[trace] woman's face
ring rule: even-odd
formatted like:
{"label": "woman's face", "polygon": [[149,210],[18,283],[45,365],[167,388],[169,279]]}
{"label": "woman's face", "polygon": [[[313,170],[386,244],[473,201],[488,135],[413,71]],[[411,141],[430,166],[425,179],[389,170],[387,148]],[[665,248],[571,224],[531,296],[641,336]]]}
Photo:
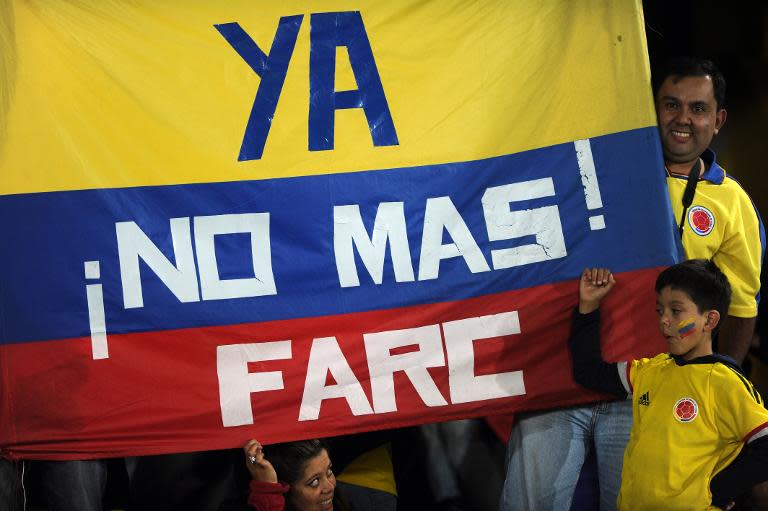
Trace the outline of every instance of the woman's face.
{"label": "woman's face", "polygon": [[331,461],[326,450],[322,450],[319,454],[308,461],[304,468],[303,477],[291,485],[288,497],[291,508],[300,511],[331,511],[333,507],[333,499],[336,482],[331,466]]}

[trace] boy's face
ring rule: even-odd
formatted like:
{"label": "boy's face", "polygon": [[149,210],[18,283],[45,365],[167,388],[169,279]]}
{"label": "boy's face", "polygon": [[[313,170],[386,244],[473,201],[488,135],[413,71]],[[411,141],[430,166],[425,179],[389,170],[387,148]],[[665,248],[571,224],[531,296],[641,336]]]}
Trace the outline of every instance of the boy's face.
{"label": "boy's face", "polygon": [[711,334],[719,320],[719,313],[714,310],[700,312],[695,304],[687,293],[668,287],[664,287],[657,296],[657,312],[659,316],[659,327],[668,344],[670,353],[681,357],[687,361],[698,357],[712,354],[712,345]]}

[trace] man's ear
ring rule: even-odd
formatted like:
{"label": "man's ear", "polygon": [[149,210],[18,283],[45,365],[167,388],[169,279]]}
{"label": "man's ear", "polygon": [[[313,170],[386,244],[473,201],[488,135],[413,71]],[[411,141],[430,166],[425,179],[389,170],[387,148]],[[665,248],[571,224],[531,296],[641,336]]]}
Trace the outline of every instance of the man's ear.
{"label": "man's ear", "polygon": [[715,135],[717,135],[719,131],[725,123],[727,117],[727,113],[726,109],[722,108],[717,111],[714,132]]}
{"label": "man's ear", "polygon": [[706,313],[706,318],[704,326],[704,331],[713,331],[719,323],[720,319],[720,313],[716,310],[711,310]]}

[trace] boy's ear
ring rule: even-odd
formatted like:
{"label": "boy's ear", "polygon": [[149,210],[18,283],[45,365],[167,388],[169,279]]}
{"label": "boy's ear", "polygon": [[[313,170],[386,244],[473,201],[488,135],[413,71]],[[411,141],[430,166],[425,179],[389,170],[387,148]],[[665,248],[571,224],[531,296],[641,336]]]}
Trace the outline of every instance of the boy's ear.
{"label": "boy's ear", "polygon": [[716,310],[711,310],[706,312],[706,318],[704,328],[705,331],[713,331],[718,324],[720,320],[720,313]]}

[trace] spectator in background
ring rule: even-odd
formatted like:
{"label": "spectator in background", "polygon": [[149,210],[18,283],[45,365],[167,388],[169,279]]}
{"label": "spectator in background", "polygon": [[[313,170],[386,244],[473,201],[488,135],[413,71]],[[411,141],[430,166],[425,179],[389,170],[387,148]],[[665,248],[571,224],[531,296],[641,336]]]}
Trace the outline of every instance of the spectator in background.
{"label": "spectator in background", "polygon": [[40,471],[42,483],[49,511],[102,511],[107,482],[108,468],[106,460],[97,459],[95,460],[46,461],[34,461],[35,469]]}
{"label": "spectator in background", "polygon": [[[249,504],[260,510],[281,510],[280,501],[284,501],[285,508],[294,510],[315,509],[328,510],[332,502],[335,509],[369,511],[397,511],[397,494],[391,457],[391,443],[397,433],[391,429],[331,438],[327,441],[311,440],[272,445],[263,449],[257,440],[251,440],[246,445],[247,465],[253,479],[250,485]],[[332,469],[329,454],[330,449],[334,452],[335,462]]]}
{"label": "spectator in background", "polygon": [[319,440],[307,440],[275,445],[269,448],[269,459],[265,455],[264,450],[258,440],[250,440],[244,447],[246,463],[252,477],[248,503],[258,511],[342,511],[348,508],[336,491],[336,481],[328,451],[324,443]]}
{"label": "spectator in background", "polygon": [[7,511],[24,511],[24,501],[23,488],[21,482],[22,478],[23,462],[18,462],[0,457],[0,509]]}
{"label": "spectator in background", "polygon": [[425,448],[423,468],[427,482],[438,509],[442,511],[496,511],[503,482],[503,444],[480,419],[466,419],[440,423],[426,424],[418,428]]}

